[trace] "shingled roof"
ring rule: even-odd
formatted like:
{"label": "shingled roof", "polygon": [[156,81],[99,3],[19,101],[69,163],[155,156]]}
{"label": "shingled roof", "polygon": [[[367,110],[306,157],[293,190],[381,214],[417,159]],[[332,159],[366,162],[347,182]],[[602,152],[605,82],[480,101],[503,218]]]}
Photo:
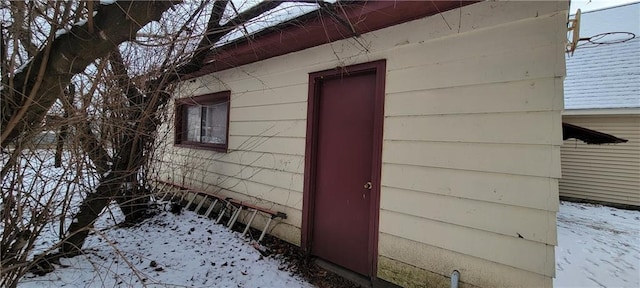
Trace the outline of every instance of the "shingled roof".
{"label": "shingled roof", "polygon": [[631,32],[637,37],[624,43],[596,46],[582,40],[573,56],[568,56],[566,63],[567,67],[567,76],[564,83],[564,90],[565,110],[578,109],[635,108],[640,108],[640,3],[635,3],[604,9],[582,13],[580,32],[580,37],[585,38],[607,32]]}

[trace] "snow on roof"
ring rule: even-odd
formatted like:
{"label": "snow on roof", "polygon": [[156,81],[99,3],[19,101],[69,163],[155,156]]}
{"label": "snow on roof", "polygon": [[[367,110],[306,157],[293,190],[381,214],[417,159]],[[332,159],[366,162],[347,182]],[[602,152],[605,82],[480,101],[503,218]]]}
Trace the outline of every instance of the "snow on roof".
{"label": "snow on roof", "polygon": [[[298,17],[313,11],[319,9],[319,2],[315,1],[304,2],[303,0],[299,2],[283,2],[275,9],[266,12],[252,20],[237,27],[231,31],[214,46],[222,46],[243,37],[248,37],[251,35],[268,28]],[[239,6],[236,11],[225,11],[233,14],[228,18],[235,17],[239,13],[250,8],[261,1],[247,0],[238,0],[232,1],[233,5]],[[338,0],[323,0],[321,1],[330,4],[334,3]],[[239,4],[233,4],[237,2]]]}
{"label": "snow on roof", "polygon": [[630,32],[636,35],[636,38],[623,43],[595,46],[581,41],[573,56],[568,56],[566,61],[567,75],[564,84],[564,91],[565,109],[634,108],[640,107],[640,3],[635,3],[615,7],[582,13],[580,32],[580,38],[587,38],[604,32]]}

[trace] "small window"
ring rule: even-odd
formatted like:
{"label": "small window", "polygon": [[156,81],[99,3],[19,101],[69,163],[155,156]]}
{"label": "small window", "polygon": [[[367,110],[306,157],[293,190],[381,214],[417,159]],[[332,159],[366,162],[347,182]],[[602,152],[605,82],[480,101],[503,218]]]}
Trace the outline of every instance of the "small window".
{"label": "small window", "polygon": [[180,99],[176,99],[175,140],[175,145],[182,146],[207,149],[226,152],[228,145],[228,132],[230,91],[226,91],[210,94]]}

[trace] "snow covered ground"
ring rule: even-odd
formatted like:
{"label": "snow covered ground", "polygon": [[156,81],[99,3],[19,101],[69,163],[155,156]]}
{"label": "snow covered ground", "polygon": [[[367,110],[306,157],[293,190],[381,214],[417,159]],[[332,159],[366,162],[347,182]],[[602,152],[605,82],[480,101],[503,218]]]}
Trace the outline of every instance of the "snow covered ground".
{"label": "snow covered ground", "polygon": [[112,225],[115,219],[123,216],[106,214],[95,227],[104,227],[88,238],[84,249],[87,254],[69,259],[61,259],[61,264],[66,267],[59,267],[53,272],[41,277],[28,274],[21,281],[18,287],[209,287],[313,287],[311,284],[283,269],[283,263],[270,257],[264,257],[251,245],[237,234],[207,219],[192,212],[185,211],[180,216],[165,211],[135,227],[117,228]]}
{"label": "snow covered ground", "polygon": [[[64,266],[45,276],[39,277],[29,274],[21,280],[20,287],[142,287],[144,283],[148,287],[313,287],[307,282],[282,268],[287,264],[270,257],[263,257],[257,250],[238,235],[192,212],[185,212],[180,215],[163,212],[137,226],[128,228],[116,228],[112,225],[123,216],[116,214],[117,208],[111,213],[104,214],[97,226],[101,231],[89,237],[85,247],[86,255],[60,261]],[[640,211],[630,211],[594,205],[562,202],[558,216],[558,231],[559,245],[556,249],[557,277],[554,282],[555,287],[640,287]]]}
{"label": "snow covered ground", "polygon": [[556,278],[554,282],[554,287],[640,287],[640,211],[631,211],[596,205],[562,202],[557,218],[558,222],[558,237],[559,245],[556,249]]}

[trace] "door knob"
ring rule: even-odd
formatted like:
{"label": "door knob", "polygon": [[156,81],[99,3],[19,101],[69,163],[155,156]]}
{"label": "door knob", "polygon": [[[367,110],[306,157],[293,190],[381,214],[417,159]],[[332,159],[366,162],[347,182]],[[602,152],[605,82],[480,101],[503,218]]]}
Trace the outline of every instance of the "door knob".
{"label": "door knob", "polygon": [[364,188],[370,190],[372,189],[372,183],[370,182],[366,182],[368,183],[364,184]]}

